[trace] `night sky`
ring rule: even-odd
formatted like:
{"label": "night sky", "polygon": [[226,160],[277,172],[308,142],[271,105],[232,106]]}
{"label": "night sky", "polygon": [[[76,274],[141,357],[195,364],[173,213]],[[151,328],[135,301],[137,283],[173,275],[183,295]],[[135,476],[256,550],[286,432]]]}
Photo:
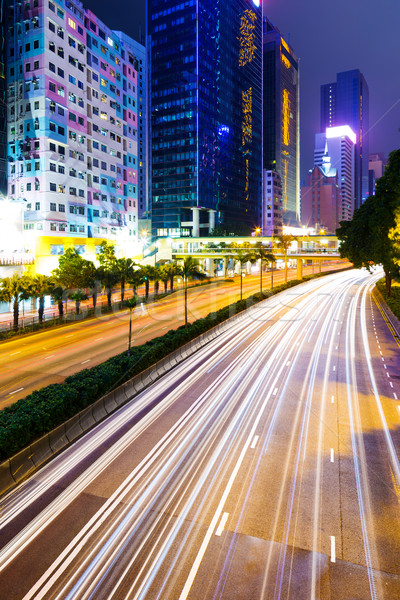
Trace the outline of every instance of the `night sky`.
{"label": "night sky", "polygon": [[[387,155],[392,150],[400,148],[400,36],[398,32],[400,21],[400,0],[335,0],[329,3],[318,0],[264,0],[264,12],[279,29],[292,46],[301,63],[300,69],[301,85],[301,169],[302,177],[313,165],[314,134],[319,130],[319,92],[321,84],[335,81],[337,72],[358,68],[365,76],[370,91],[370,152],[383,152]],[[145,0],[84,0],[84,5],[91,10],[113,29],[119,29],[139,40],[139,25],[145,26]]]}

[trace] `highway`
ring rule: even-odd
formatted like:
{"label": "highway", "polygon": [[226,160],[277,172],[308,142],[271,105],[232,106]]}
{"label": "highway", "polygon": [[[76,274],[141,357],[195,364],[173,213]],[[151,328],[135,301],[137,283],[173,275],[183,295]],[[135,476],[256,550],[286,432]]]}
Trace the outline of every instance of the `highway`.
{"label": "highway", "polygon": [[400,427],[400,361],[398,347],[369,293],[378,276],[354,270],[311,281],[261,303],[234,322],[228,330],[178,366],[74,444],[0,501],[0,597],[9,600],[113,600],[154,599],[169,600],[392,599],[400,597]]}
{"label": "highway", "polygon": [[[7,341],[0,342],[0,359],[2,366],[0,374],[0,409],[26,396],[31,392],[53,383],[60,383],[68,376],[80,370],[96,365],[117,354],[127,350],[128,344],[129,314],[127,310],[111,314],[103,315],[96,318],[74,322],[69,325],[40,332]],[[150,339],[164,334],[170,329],[174,329],[184,323],[183,290],[152,304],[137,306],[133,320],[133,345],[139,345]],[[190,321],[203,317],[210,313],[239,299],[239,278],[232,282],[219,281],[208,285],[191,288],[188,293],[188,308]],[[259,290],[259,276],[244,277],[243,286],[243,298]],[[274,272],[274,286],[284,281],[284,272]],[[339,263],[335,265],[326,265],[325,269],[342,268],[348,264]],[[264,275],[265,288],[269,285],[270,273]],[[296,271],[289,272],[289,278],[296,277]],[[307,267],[307,272],[311,272],[311,268]]]}

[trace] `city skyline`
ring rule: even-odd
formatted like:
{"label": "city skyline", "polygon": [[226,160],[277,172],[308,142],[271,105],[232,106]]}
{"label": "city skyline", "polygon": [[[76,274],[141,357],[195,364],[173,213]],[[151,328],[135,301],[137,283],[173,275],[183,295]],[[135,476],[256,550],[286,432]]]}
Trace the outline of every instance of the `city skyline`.
{"label": "city skyline", "polygon": [[[400,54],[400,41],[396,30],[400,15],[400,4],[393,5],[389,0],[385,0],[379,16],[379,32],[385,31],[384,43],[376,44],[372,33],[377,30],[376,5],[370,0],[354,0],[351,5],[345,0],[337,0],[334,12],[330,5],[311,0],[301,4],[294,0],[264,0],[264,14],[279,28],[285,39],[289,41],[300,61],[300,92],[301,176],[304,181],[307,172],[313,166],[314,134],[319,132],[320,114],[320,85],[333,81],[337,72],[358,68],[364,74],[370,89],[370,152],[384,152],[386,156],[400,145],[399,127],[400,123],[400,80],[393,79],[394,58]],[[89,0],[84,3],[103,19],[107,19],[111,28],[124,28],[127,34],[138,38],[140,24],[144,33],[145,19],[145,0],[115,0],[113,13],[109,14],[109,5],[106,0]]]}

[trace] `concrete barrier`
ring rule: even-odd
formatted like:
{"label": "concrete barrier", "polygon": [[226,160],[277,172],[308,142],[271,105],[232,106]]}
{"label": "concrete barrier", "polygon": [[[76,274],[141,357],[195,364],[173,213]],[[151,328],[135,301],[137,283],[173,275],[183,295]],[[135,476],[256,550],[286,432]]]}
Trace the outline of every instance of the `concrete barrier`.
{"label": "concrete barrier", "polygon": [[66,435],[66,428],[64,423],[58,427],[50,432],[48,433],[50,447],[54,454],[58,452],[62,449],[69,443],[68,439]]}
{"label": "concrete barrier", "polygon": [[35,470],[35,465],[32,460],[32,456],[31,447],[29,446],[15,455],[10,459],[10,466],[11,474],[14,480],[18,482],[22,480]]}
{"label": "concrete barrier", "polygon": [[15,486],[15,481],[11,474],[10,461],[11,460],[7,460],[0,464],[0,493],[4,493],[11,489]]}
{"label": "concrete barrier", "polygon": [[49,438],[48,434],[47,434],[36,441],[31,445],[31,458],[36,468],[41,465],[53,455],[53,451],[50,447]]}
{"label": "concrete barrier", "polygon": [[65,434],[69,442],[71,442],[80,436],[84,431],[81,426],[79,414],[69,419],[65,424]]}
{"label": "concrete barrier", "polygon": [[[102,397],[101,399],[95,402],[92,406],[92,414],[94,419],[96,423],[98,423],[104,419],[108,414],[105,409]],[[124,403],[126,400],[124,396],[124,398]]]}
{"label": "concrete barrier", "polygon": [[86,431],[88,430],[96,424],[96,422],[93,416],[92,410],[92,406],[89,406],[83,410],[79,413],[80,424],[83,430]]}
{"label": "concrete barrier", "polygon": [[103,398],[104,407],[107,413],[107,414],[111,414],[118,406],[118,405],[115,400],[115,396],[114,392],[112,392],[108,394]]}
{"label": "concrete barrier", "polygon": [[143,372],[142,377],[142,382],[144,386],[145,387],[146,387],[152,383],[151,374],[151,370],[152,368],[148,369],[145,369],[147,370]]}
{"label": "concrete barrier", "polygon": [[126,393],[125,389],[125,385],[123,385],[113,391],[114,397],[114,401],[117,406],[120,406],[127,402],[129,398]]}

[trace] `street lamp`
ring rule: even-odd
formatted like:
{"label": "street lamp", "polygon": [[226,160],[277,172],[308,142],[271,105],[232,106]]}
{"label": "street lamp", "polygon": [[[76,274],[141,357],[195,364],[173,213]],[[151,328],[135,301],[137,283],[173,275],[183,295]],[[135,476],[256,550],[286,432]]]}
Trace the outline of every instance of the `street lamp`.
{"label": "street lamp", "polygon": [[261,234],[261,229],[260,227],[256,227],[254,231],[255,235],[255,237],[256,237]]}
{"label": "street lamp", "polygon": [[130,311],[129,328],[128,349],[128,358],[130,355],[131,346],[132,328],[132,312],[133,310],[136,306],[137,301],[136,296],[133,296],[133,297],[126,300],[124,304]]}

